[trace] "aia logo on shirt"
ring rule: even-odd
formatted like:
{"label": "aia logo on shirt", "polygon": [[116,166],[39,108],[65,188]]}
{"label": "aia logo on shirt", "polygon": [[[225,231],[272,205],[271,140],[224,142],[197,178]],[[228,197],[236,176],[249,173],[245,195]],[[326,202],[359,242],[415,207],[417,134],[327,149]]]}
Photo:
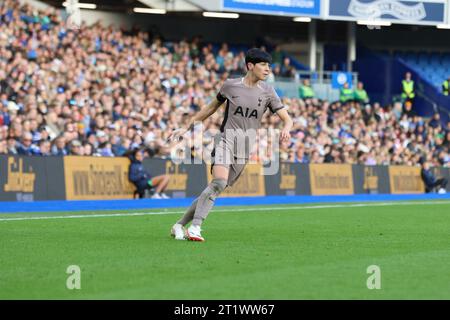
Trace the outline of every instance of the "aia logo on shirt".
{"label": "aia logo on shirt", "polygon": [[243,117],[249,118],[249,119],[253,117],[256,119],[258,118],[258,112],[256,109],[244,108],[240,106],[238,106],[233,114],[234,115],[240,115]]}

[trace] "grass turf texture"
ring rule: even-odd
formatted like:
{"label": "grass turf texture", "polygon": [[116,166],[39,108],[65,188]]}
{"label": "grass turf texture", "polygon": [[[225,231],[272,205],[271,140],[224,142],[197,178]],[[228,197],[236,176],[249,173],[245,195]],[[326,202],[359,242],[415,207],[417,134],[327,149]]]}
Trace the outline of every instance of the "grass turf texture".
{"label": "grass turf texture", "polygon": [[[268,205],[265,210],[233,212],[233,208],[220,208],[221,212],[212,212],[204,224],[205,243],[176,241],[169,237],[169,229],[180,214],[40,220],[0,221],[0,299],[256,299],[450,299],[450,203],[443,204],[387,206],[344,207],[313,209],[292,209],[286,205],[283,210],[274,210]],[[81,269],[81,290],[68,290],[66,286],[68,265],[78,265]],[[378,265],[381,270],[381,290],[369,290],[366,285],[369,265]],[[13,214],[0,217],[25,217],[31,214]],[[39,216],[60,216],[65,213],[39,214]]]}

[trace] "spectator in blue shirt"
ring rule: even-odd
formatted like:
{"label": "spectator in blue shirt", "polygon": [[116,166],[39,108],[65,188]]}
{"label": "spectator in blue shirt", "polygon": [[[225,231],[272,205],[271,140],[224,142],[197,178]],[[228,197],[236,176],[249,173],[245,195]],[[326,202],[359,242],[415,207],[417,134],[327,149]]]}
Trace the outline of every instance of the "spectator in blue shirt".
{"label": "spectator in blue shirt", "polygon": [[46,140],[40,140],[39,143],[39,151],[37,154],[37,155],[44,156],[50,156],[51,154],[51,145],[50,141]]}
{"label": "spectator in blue shirt", "polygon": [[436,128],[441,125],[440,121],[440,117],[439,113],[435,113],[429,123],[429,126],[433,128]]}
{"label": "spectator in blue shirt", "polygon": [[23,155],[35,155],[39,153],[39,149],[33,144],[32,139],[32,134],[28,132],[27,132],[23,134],[20,145],[17,147],[18,154]]}
{"label": "spectator in blue shirt", "polygon": [[165,199],[169,198],[164,192],[169,182],[169,175],[161,175],[153,177],[150,173],[146,171],[142,163],[144,156],[140,149],[136,149],[132,151],[130,157],[131,163],[129,167],[129,179],[136,187],[140,198],[143,198],[146,190],[151,190],[155,187],[155,192],[152,198],[155,199]]}
{"label": "spectator in blue shirt", "polygon": [[446,193],[446,186],[448,182],[447,179],[441,177],[441,178],[437,179],[430,169],[430,165],[429,164],[425,159],[422,163],[421,176],[423,181],[425,185],[425,189],[426,193],[429,193],[437,189],[438,193],[442,194]]}
{"label": "spectator in blue shirt", "polygon": [[64,156],[68,154],[68,152],[66,146],[66,142],[64,136],[61,135],[55,139],[54,145],[52,147],[51,151],[52,155],[60,156]]}

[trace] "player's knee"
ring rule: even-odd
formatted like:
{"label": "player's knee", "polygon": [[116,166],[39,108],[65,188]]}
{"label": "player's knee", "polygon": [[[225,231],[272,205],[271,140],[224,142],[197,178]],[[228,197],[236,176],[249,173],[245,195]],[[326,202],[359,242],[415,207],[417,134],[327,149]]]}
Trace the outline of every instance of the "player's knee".
{"label": "player's knee", "polygon": [[211,183],[208,186],[202,193],[200,197],[204,197],[208,198],[213,201],[215,201],[216,197],[219,196],[222,191],[226,188],[227,184],[227,180],[223,179],[213,179]]}
{"label": "player's knee", "polygon": [[213,179],[211,183],[211,186],[213,190],[214,191],[212,196],[215,197],[216,197],[226,188],[227,184],[227,180],[223,179]]}

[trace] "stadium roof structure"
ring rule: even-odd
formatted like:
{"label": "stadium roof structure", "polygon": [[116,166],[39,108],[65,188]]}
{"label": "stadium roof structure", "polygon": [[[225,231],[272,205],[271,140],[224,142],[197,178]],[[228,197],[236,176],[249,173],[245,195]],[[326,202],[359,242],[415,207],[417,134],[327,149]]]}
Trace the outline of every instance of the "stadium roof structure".
{"label": "stadium roof structure", "polygon": [[[190,1],[186,0],[80,0],[79,3],[88,3],[96,5],[96,9],[104,11],[113,11],[124,12],[131,11],[135,8],[142,8],[161,9],[169,11],[182,11],[186,12],[193,11],[202,11],[205,9],[195,4]],[[60,7],[62,8],[65,1],[61,0],[39,0],[55,7]]]}
{"label": "stadium roof structure", "polygon": [[[333,20],[338,21],[356,22],[360,24],[380,26],[395,24],[424,25],[436,26],[440,28],[450,28],[450,0],[426,0],[421,1],[409,0],[357,0],[316,0],[284,2],[286,1],[245,0],[79,0],[79,4],[90,4],[98,10],[103,11],[114,11],[124,13],[138,12],[135,8],[145,8],[139,13],[170,13],[178,15],[189,14],[194,16],[203,12],[212,12],[224,15],[232,13],[259,15],[266,15],[274,17],[300,17],[303,22],[307,17],[309,22],[312,18],[327,21]],[[55,7],[63,7],[63,2],[72,0],[40,0]],[[215,16],[223,18],[225,16]]]}

